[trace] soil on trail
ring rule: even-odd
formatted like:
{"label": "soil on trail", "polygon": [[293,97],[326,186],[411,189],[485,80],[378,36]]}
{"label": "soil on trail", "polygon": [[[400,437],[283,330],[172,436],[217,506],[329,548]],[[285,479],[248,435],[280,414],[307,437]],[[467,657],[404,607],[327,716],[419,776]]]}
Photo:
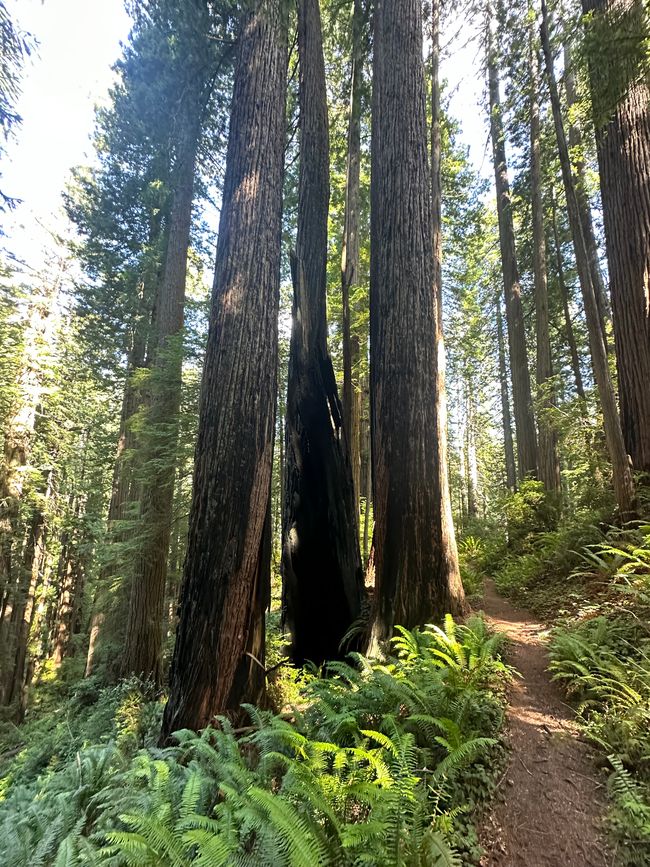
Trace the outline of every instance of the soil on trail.
{"label": "soil on trail", "polygon": [[493,582],[487,582],[482,608],[495,630],[506,633],[510,641],[508,660],[521,674],[510,689],[507,731],[511,752],[509,765],[499,784],[498,802],[483,828],[483,845],[487,852],[481,863],[485,867],[606,867],[610,867],[613,859],[604,839],[602,819],[605,809],[603,783],[598,779],[588,746],[580,741],[572,709],[566,705],[546,670],[548,658],[542,635],[545,628],[526,612],[515,608],[497,594]]}

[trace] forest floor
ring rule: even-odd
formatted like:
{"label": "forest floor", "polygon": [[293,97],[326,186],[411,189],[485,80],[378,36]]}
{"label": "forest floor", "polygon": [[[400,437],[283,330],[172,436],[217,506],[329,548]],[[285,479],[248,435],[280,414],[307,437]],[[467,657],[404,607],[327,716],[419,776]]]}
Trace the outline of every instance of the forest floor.
{"label": "forest floor", "polygon": [[514,607],[497,593],[492,581],[486,581],[482,609],[495,629],[506,634],[509,640],[508,661],[519,673],[509,692],[507,733],[510,749],[509,764],[498,785],[497,804],[482,828],[482,843],[486,852],[481,864],[485,867],[610,867],[615,861],[604,838],[602,820],[605,810],[605,791],[603,782],[599,780],[589,748],[580,738],[572,709],[567,705],[546,670],[548,659],[544,638],[546,628],[527,612]]}

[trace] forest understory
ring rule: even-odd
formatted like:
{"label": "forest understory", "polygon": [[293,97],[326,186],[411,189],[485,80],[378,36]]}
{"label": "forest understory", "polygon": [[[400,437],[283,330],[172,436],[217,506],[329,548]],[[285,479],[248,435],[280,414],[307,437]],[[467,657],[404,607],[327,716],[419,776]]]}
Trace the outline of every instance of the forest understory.
{"label": "forest understory", "polygon": [[[102,0],[102,12],[128,20],[81,164],[70,167],[47,220],[4,179],[45,99],[25,99],[38,64],[55,78],[63,43],[72,51],[98,21],[80,21],[80,35],[24,27],[55,4],[0,0],[0,733],[0,867],[540,867],[648,867],[650,863],[650,5],[638,0],[123,0]],[[77,127],[63,92],[57,133]],[[41,140],[38,161],[54,170],[55,156]],[[73,87],[97,73],[89,56]]]}

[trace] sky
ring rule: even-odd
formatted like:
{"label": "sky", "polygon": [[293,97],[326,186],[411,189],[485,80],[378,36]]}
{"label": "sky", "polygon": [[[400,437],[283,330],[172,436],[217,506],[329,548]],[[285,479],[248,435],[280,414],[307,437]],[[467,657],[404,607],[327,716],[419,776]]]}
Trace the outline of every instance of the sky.
{"label": "sky", "polygon": [[[3,245],[14,255],[38,270],[51,249],[50,231],[65,232],[66,224],[61,212],[61,195],[72,167],[92,161],[91,137],[95,104],[105,101],[113,78],[111,66],[121,53],[120,43],[128,36],[130,21],[121,0],[4,0],[15,21],[37,39],[38,47],[26,68],[18,110],[23,119],[16,141],[11,143],[0,165],[3,192],[23,200],[14,212],[3,217],[3,228],[7,236]],[[449,34],[442,34],[443,56],[442,77],[447,79],[451,113],[462,122],[464,141],[470,145],[470,155],[475,167],[485,173],[487,136],[483,109],[479,106],[483,88],[475,45],[466,43],[471,28],[464,25],[456,36],[457,22],[452,22]]]}
{"label": "sky", "polygon": [[15,22],[34,36],[38,43],[37,50],[27,64],[18,111],[23,120],[16,139],[8,148],[1,165],[3,192],[23,200],[14,212],[3,217],[3,226],[10,239],[4,244],[11,252],[33,264],[47,240],[47,229],[60,229],[60,195],[72,167],[88,161],[92,154],[90,140],[93,127],[94,105],[105,99],[113,78],[111,66],[120,54],[120,41],[127,38],[130,23],[121,0],[6,0],[6,5]]}

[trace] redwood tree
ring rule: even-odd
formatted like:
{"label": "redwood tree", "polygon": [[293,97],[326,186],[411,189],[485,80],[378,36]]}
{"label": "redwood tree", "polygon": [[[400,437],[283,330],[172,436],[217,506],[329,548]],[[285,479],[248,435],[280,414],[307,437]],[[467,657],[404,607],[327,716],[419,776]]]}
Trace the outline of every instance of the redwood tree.
{"label": "redwood tree", "polygon": [[487,56],[489,87],[490,124],[494,167],[505,304],[505,313],[509,347],[518,470],[520,480],[529,475],[537,476],[538,456],[526,338],[525,325],[517,260],[511,198],[505,144],[505,135],[502,118],[497,60],[491,29],[492,21],[487,21]]}
{"label": "redwood tree", "polygon": [[360,613],[363,589],[356,506],[350,462],[343,435],[341,405],[327,345],[326,296],[327,232],[329,201],[329,146],[326,84],[318,0],[298,0],[298,20],[300,135],[300,168],[297,239],[293,265],[294,297],[287,397],[285,499],[282,548],[283,616],[292,636],[292,657],[298,665],[308,659],[317,664],[340,655],[340,642]]}
{"label": "redwood tree", "polygon": [[179,623],[171,672],[170,695],[163,719],[161,741],[181,726],[196,729],[206,726],[215,714],[238,710],[242,701],[258,701],[264,693],[264,612],[268,598],[270,558],[268,522],[275,410],[284,140],[284,116],[287,55],[283,0],[259,0],[244,18],[239,39],[209,333],[204,369],[188,545],[181,595]]}
{"label": "redwood tree", "polygon": [[449,612],[458,613],[463,607],[463,588],[457,576],[452,581],[441,565],[441,498],[436,429],[437,347],[430,171],[427,148],[426,93],[422,52],[422,12],[419,0],[378,0],[375,7],[372,142],[370,331],[372,446],[375,523],[375,640],[389,635],[395,623],[411,627]]}
{"label": "redwood tree", "polygon": [[[591,30],[596,33],[598,48],[606,54],[590,65],[592,98],[594,107],[616,352],[621,419],[625,445],[635,469],[650,474],[650,89],[647,79],[635,67],[635,57],[618,56],[622,45],[641,47],[643,15],[648,14],[638,0],[583,0],[584,12],[594,12]],[[620,31],[633,38],[622,40]],[[608,78],[603,77],[603,66],[607,66]]]}

